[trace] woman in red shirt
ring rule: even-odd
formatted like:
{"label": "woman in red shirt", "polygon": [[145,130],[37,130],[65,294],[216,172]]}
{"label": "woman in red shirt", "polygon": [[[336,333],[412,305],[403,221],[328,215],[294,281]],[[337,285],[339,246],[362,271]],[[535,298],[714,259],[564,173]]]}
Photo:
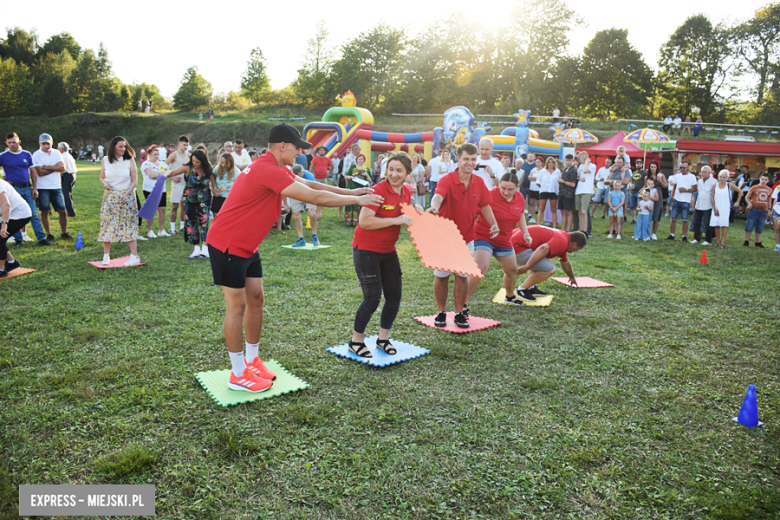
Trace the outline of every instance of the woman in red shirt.
{"label": "woman in red shirt", "polygon": [[[354,265],[363,293],[363,300],[356,312],[352,339],[349,343],[349,350],[361,357],[373,357],[364,342],[365,330],[384,293],[385,301],[381,314],[377,347],[390,355],[396,354],[396,350],[389,341],[389,332],[400,308],[402,289],[402,274],[396,250],[401,225],[412,225],[412,219],[401,213],[400,203],[411,204],[411,192],[403,182],[412,171],[411,158],[404,151],[390,155],[387,165],[386,179],[373,186],[374,194],[383,196],[384,202],[379,206],[365,206],[361,209],[358,226],[355,231],[352,244]],[[423,208],[418,205],[415,209],[422,214]]]}
{"label": "woman in red shirt", "polygon": [[[528,232],[523,214],[525,207],[525,198],[517,191],[518,185],[518,179],[515,172],[509,171],[502,176],[498,187],[490,190],[490,204],[500,231],[496,238],[491,238],[490,226],[481,214],[477,219],[474,257],[483,275],[487,273],[490,263],[491,257],[495,257],[504,272],[503,282],[506,292],[505,303],[519,306],[524,304],[514,296],[514,288],[517,275],[517,265],[516,258],[511,241],[513,231],[518,224],[524,235],[527,243],[531,244],[531,238]],[[478,287],[480,278],[469,277],[468,286],[467,302]]]}

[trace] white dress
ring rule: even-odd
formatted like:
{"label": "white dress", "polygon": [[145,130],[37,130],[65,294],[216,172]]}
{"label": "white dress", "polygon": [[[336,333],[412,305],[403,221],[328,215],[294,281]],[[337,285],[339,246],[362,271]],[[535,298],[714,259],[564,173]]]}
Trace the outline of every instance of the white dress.
{"label": "white dress", "polygon": [[726,187],[721,189],[718,184],[713,188],[714,192],[714,208],[717,208],[719,214],[717,217],[713,209],[710,219],[709,227],[728,227],[731,205],[730,185],[727,183]]}

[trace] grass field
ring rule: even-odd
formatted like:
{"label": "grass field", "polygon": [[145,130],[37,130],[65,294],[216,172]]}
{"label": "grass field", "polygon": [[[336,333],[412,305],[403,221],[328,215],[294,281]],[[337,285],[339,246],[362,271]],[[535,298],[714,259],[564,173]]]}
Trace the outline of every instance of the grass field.
{"label": "grass field", "polygon": [[[260,247],[267,293],[261,357],[275,359],[312,386],[298,393],[224,409],[216,405],[194,379],[195,372],[229,367],[222,336],[223,298],[211,282],[208,262],[186,260],[189,249],[180,236],[138,243],[145,268],[97,270],[86,263],[102,257],[97,238],[101,191],[96,170],[82,167],[74,193],[78,217],[71,222],[71,234],[83,233],[87,248],[75,252],[72,242],[56,242],[52,249],[28,245],[12,252],[36,273],[0,282],[3,314],[0,320],[0,518],[17,518],[18,484],[155,484],[157,518],[465,519],[469,518],[780,519],[780,436],[777,429],[780,370],[777,273],[778,253],[741,247],[743,220],[733,225],[725,251],[709,250],[709,266],[699,266],[701,247],[674,242],[634,243],[629,225],[621,242],[603,239],[604,221],[596,219],[589,247],[571,256],[576,274],[615,283],[614,289],[573,290],[549,281],[542,288],[556,296],[549,308],[510,308],[490,303],[500,284],[500,271],[495,263],[472,300],[472,314],[503,321],[502,327],[457,336],[420,326],[412,317],[434,313],[433,275],[423,268],[405,231],[398,245],[404,276],[404,299],[391,337],[432,349],[431,355],[379,370],[332,356],[324,349],[348,341],[353,315],[361,297],[351,260],[350,231],[338,222],[335,210],[326,210],[319,237],[333,248],[315,252],[281,249],[295,240],[294,232],[270,237]],[[757,384],[760,416],[767,426],[751,430],[733,422],[750,383]],[[114,246],[112,257],[130,254],[126,246]],[[667,236],[669,222],[663,219],[658,236]],[[376,315],[368,332],[379,328]],[[773,243],[769,228],[764,243]]]}

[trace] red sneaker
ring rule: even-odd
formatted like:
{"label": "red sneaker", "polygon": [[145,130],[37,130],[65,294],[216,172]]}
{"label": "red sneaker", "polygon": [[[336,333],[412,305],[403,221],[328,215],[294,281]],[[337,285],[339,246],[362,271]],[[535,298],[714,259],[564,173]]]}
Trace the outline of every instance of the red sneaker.
{"label": "red sneaker", "polygon": [[253,392],[254,393],[262,392],[269,389],[272,385],[272,381],[258,377],[252,370],[245,369],[243,376],[239,377],[235,376],[232,370],[230,372],[230,376],[228,384],[228,388],[232,390]]}
{"label": "red sneaker", "polygon": [[245,361],[247,368],[260,378],[266,379],[270,381],[276,378],[276,374],[272,371],[265,367],[265,363],[257,356],[254,361],[250,364],[245,357]]}

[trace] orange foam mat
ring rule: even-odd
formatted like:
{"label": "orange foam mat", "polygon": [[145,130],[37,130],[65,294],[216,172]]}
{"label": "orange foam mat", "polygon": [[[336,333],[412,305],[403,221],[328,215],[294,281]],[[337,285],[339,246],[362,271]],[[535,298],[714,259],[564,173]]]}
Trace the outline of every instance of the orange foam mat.
{"label": "orange foam mat", "polygon": [[420,323],[427,326],[438,330],[442,330],[454,333],[465,333],[482,330],[497,326],[503,323],[490,319],[473,316],[469,317],[469,328],[464,329],[457,326],[454,322],[454,312],[448,312],[446,325],[443,327],[438,327],[434,325],[436,315],[417,317],[413,318]]}
{"label": "orange foam mat", "polygon": [[578,288],[593,288],[610,287],[614,287],[614,285],[594,279],[590,277],[576,277],[577,286],[571,285],[568,277],[552,277],[552,280],[554,280],[569,287]]}
{"label": "orange foam mat", "polygon": [[413,219],[413,224],[407,228],[424,266],[429,269],[436,269],[478,278],[484,278],[469,250],[454,221],[426,212],[421,215],[411,205],[401,204],[401,208],[403,213]]}
{"label": "orange foam mat", "polygon": [[110,260],[110,264],[107,266],[102,265],[102,261],[93,261],[87,262],[91,265],[99,269],[117,268],[130,267],[135,267],[147,265],[144,263],[140,263],[134,266],[124,266],[124,263],[131,257],[127,256],[119,258],[114,258]]}
{"label": "orange foam mat", "polygon": [[0,282],[14,277],[34,272],[37,270],[33,269],[19,267],[13,270],[8,273],[8,277],[2,278],[0,278]]}

